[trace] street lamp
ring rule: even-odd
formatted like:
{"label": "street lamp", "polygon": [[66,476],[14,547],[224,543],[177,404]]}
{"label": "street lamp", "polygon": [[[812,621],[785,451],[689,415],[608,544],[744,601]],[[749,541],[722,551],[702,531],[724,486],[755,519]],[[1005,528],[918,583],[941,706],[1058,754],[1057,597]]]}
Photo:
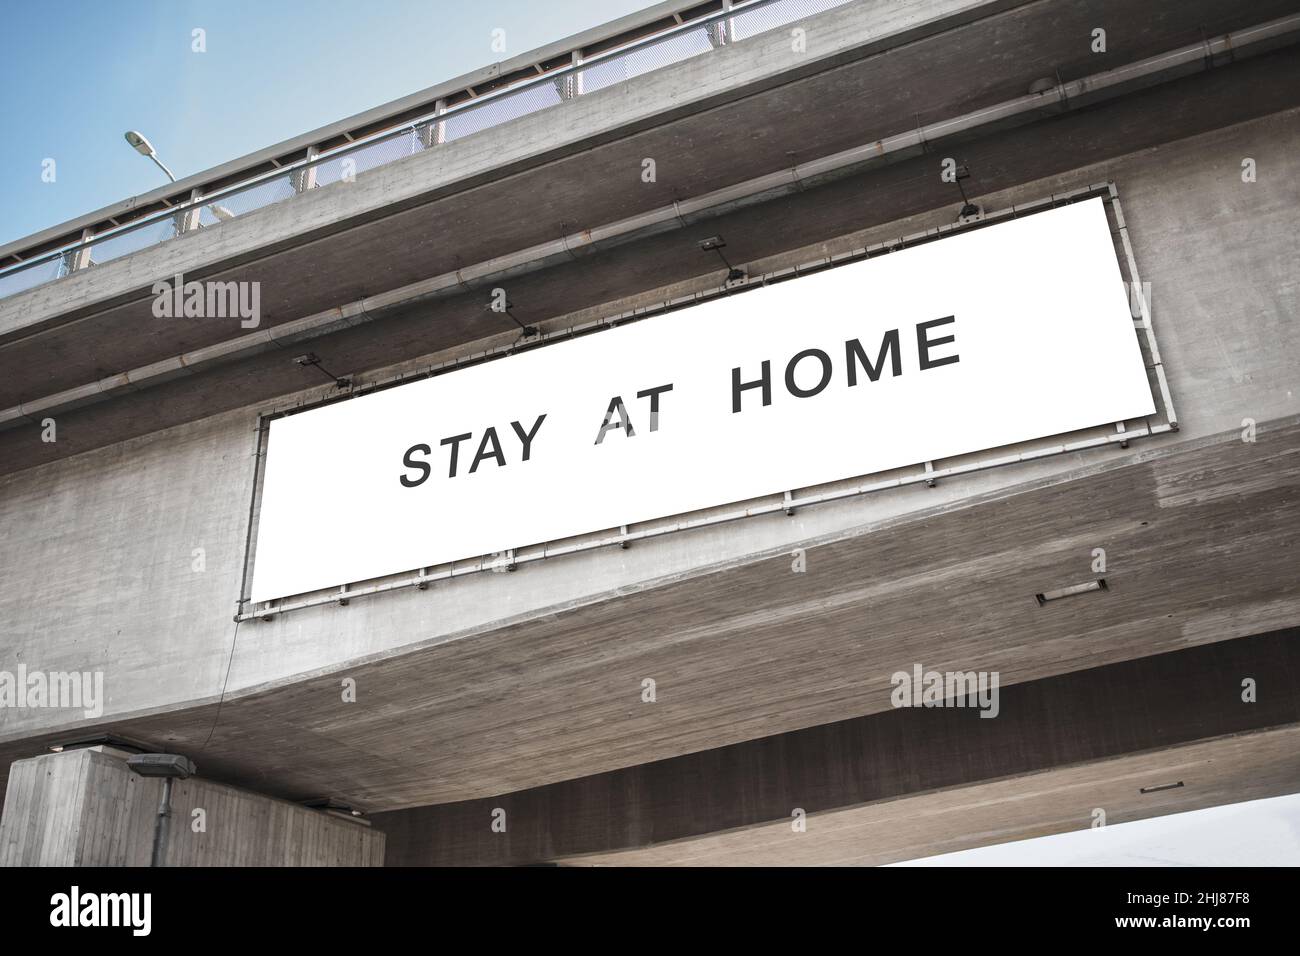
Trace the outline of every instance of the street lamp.
{"label": "street lamp", "polygon": [[126,761],[128,768],[143,777],[163,777],[163,789],[155,821],[151,866],[160,867],[165,865],[168,837],[168,822],[171,816],[171,800],[174,779],[187,779],[198,772],[193,762],[181,755],[154,753],[143,753],[129,756]]}
{"label": "street lamp", "polygon": [[168,177],[174,183],[176,178],[165,164],[159,160],[151,143],[139,131],[131,130],[124,134],[127,141],[135,150],[151,159]]}
{"label": "street lamp", "polygon": [[[144,135],[134,130],[129,130],[124,135],[126,140],[136,151],[152,160],[168,177],[174,184],[177,180],[168,167],[159,159],[153,146]],[[208,204],[208,207],[219,220],[226,221],[234,218],[234,214],[226,208],[216,204]]]}

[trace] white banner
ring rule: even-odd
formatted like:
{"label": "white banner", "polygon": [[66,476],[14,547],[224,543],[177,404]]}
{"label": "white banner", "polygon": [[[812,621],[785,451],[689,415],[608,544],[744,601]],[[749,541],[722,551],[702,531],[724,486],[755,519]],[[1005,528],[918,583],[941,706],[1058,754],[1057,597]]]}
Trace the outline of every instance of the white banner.
{"label": "white banner", "polygon": [[557,539],[1153,414],[1154,405],[1101,199],[1051,210],[416,382],[279,419],[271,422],[251,598],[260,601]]}

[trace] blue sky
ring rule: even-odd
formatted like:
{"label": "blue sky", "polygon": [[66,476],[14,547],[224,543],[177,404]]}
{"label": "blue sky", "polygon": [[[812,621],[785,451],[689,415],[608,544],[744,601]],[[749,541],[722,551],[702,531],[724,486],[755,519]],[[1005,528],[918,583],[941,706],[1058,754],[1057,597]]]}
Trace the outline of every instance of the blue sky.
{"label": "blue sky", "polygon": [[[178,179],[459,75],[649,6],[652,0],[506,0],[224,0],[10,0],[0,38],[0,89],[5,90],[0,151],[0,241],[6,243],[164,184],[163,172],[124,143],[123,132],[134,127],[147,135]],[[205,29],[207,52],[191,51],[191,31]],[[491,51],[494,28],[505,29],[506,53]],[[55,182],[42,182],[42,162],[55,159]]]}
{"label": "blue sky", "polygon": [[1293,794],[1078,831],[934,856],[900,865],[911,866],[1295,866],[1300,858],[1300,795]]}

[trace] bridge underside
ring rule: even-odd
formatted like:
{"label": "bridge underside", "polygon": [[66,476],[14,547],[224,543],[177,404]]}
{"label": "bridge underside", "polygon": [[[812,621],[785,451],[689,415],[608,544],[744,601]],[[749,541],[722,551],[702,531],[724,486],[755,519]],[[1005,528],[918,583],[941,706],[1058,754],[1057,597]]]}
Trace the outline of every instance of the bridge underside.
{"label": "bridge underside", "polygon": [[[388,836],[387,865],[460,865],[553,862],[587,865],[875,865],[1091,827],[1100,808],[1106,825],[1293,792],[1300,769],[1300,629],[1290,629],[1014,685],[1002,694],[997,718],[982,719],[978,710],[953,707],[900,709],[493,798],[380,814],[374,821]],[[1258,701],[1244,702],[1242,681],[1257,681]],[[506,834],[492,830],[493,811],[505,810]]]}
{"label": "bridge underside", "polygon": [[[813,811],[1130,755],[1295,722],[1300,669],[1286,653],[1287,637],[1244,638],[1293,625],[1300,616],[1295,554],[1300,531],[1300,419],[1262,425],[1257,442],[1243,442],[1236,433],[1151,451],[1138,463],[1093,464],[1092,473],[1005,492],[806,546],[806,572],[795,573],[787,551],[563,608],[540,617],[275,687],[241,692],[215,704],[108,722],[94,729],[186,753],[215,778],[295,800],[331,796],[374,812],[479,799],[596,776],[698,752],[721,754],[793,733],[837,734],[825,725],[858,720],[868,741],[888,727],[895,757],[935,762],[926,774],[904,761],[894,768],[893,790],[863,791],[851,802],[795,802]],[[998,719],[981,721],[968,711],[899,712],[892,709],[890,675],[916,663],[932,670],[999,671],[1004,700]],[[1091,550],[1102,545],[1110,555],[1106,589],[1039,606],[1035,594],[1093,579]],[[0,766],[78,736],[66,730],[0,745]],[[874,785],[886,785],[866,742],[840,751]],[[732,786],[781,789],[780,776],[738,771]],[[338,706],[340,676],[356,679],[357,703]],[[1242,678],[1260,680],[1260,703],[1240,703]],[[573,845],[564,854],[596,853],[639,845]],[[657,702],[641,703],[642,680],[656,680]],[[789,807],[770,817],[736,820],[728,828],[785,818]],[[1080,720],[1089,703],[1114,692],[1096,715]],[[934,737],[956,719],[961,737]],[[991,746],[987,760],[961,756]],[[1076,688],[1058,700],[1048,688]]]}

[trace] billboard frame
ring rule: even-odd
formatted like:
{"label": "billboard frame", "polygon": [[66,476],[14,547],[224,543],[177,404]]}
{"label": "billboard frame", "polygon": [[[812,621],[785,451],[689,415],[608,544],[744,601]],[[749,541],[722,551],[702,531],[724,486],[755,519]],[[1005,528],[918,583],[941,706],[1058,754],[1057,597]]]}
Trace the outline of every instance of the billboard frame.
{"label": "billboard frame", "polygon": [[[911,485],[935,486],[937,481],[1013,464],[1114,445],[1126,448],[1131,440],[1175,432],[1180,428],[1152,324],[1150,304],[1142,283],[1115,182],[1105,181],[1028,202],[789,268],[753,276],[709,290],[554,332],[544,332],[533,342],[488,349],[467,358],[440,363],[413,375],[401,375],[337,396],[259,414],[253,490],[250,500],[241,589],[234,621],[269,620],[280,614],[312,607],[348,605],[351,599],[411,588],[424,590],[436,582],[486,571],[515,571],[520,565],[554,557],[615,547],[621,548],[670,533],[718,525],[746,518],[781,513],[793,516],[798,509]],[[579,535],[553,542],[523,542],[506,552],[450,563],[441,570],[425,567],[366,581],[345,582],[334,588],[254,603],[249,598],[269,425],[273,420],[422,379],[529,351],[733,294],[860,261],[1039,212],[1098,197],[1104,199],[1117,257],[1130,291],[1130,309],[1156,407],[1155,423],[1148,417],[1137,428],[1116,421],[1110,434],[1045,445],[1009,454],[993,455],[941,468],[932,461],[916,463],[919,470],[887,479],[872,480],[872,475],[860,476],[845,488],[839,480],[797,494],[789,489],[778,499],[727,511],[677,515],[645,523],[649,527],[633,529],[623,524],[615,534]],[[1064,437],[1056,434],[1038,442]]]}

